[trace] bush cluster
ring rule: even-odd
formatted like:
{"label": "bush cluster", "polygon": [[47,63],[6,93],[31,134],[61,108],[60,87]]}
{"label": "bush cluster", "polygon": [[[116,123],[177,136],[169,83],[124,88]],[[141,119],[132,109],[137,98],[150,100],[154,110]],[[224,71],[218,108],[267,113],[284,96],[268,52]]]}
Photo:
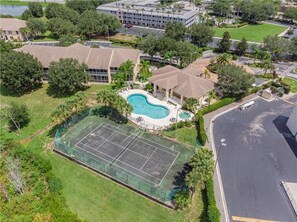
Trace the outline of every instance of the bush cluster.
{"label": "bush cluster", "polygon": [[201,145],[204,146],[206,142],[207,138],[206,132],[204,126],[204,120],[202,111],[201,110],[199,111],[198,112],[195,117],[196,117],[196,123],[197,133],[197,137]]}
{"label": "bush cluster", "polygon": [[206,184],[207,200],[207,217],[209,222],[220,222],[220,212],[216,205],[216,203],[214,191],[214,184],[212,176],[207,182]]}
{"label": "bush cluster", "polygon": [[191,121],[179,121],[181,122],[170,124],[170,125],[167,129],[167,131],[174,131],[177,127],[177,129],[185,127],[191,127],[194,123]]}
{"label": "bush cluster", "polygon": [[220,108],[230,104],[235,101],[235,98],[227,98],[229,97],[222,99],[211,105],[206,107],[201,110],[202,114],[204,115],[208,113],[212,112]]}
{"label": "bush cluster", "polygon": [[220,24],[220,26],[218,27],[223,28],[238,28],[242,27],[249,24],[247,23],[249,22],[241,22],[243,23],[232,24],[228,24],[224,23]]}
{"label": "bush cluster", "polygon": [[133,41],[126,40],[114,38],[111,37],[110,39],[110,43],[111,41],[114,45],[115,44],[126,46],[130,46],[134,48],[136,47],[136,43]]}

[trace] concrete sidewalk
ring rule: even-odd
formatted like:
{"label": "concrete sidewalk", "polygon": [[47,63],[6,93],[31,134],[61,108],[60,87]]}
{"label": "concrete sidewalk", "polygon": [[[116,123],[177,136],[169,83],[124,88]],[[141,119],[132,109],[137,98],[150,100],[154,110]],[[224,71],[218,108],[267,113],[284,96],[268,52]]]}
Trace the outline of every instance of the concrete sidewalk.
{"label": "concrete sidewalk", "polygon": [[281,182],[285,192],[288,198],[288,200],[290,203],[295,213],[296,217],[297,220],[297,183],[283,182],[283,181]]}
{"label": "concrete sidewalk", "polygon": [[[207,134],[207,138],[208,138],[206,143],[205,146],[210,148],[214,153],[214,157],[216,160],[216,150],[214,146],[212,145],[213,143],[212,138],[211,125],[215,120],[216,117],[240,105],[241,104],[256,98],[259,97],[255,94],[251,94],[241,100],[228,105],[208,114],[204,115],[204,117],[205,129]],[[217,164],[218,171],[215,171],[214,178],[215,194],[217,205],[221,213],[221,221],[224,222],[228,222],[229,220],[229,216],[228,211],[225,200],[224,192],[221,181],[221,177],[219,171],[219,164]]]}

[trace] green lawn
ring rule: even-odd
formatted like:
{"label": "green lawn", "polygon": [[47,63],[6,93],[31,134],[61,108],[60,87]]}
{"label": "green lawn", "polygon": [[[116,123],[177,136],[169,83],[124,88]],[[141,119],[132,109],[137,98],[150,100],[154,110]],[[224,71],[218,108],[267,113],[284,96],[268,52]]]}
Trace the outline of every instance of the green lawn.
{"label": "green lawn", "polygon": [[222,37],[224,32],[228,31],[230,33],[231,39],[235,39],[240,40],[244,37],[249,41],[256,42],[263,42],[263,40],[266,36],[279,34],[286,30],[286,27],[276,25],[268,24],[260,24],[258,25],[248,25],[238,28],[220,28],[216,27],[214,28],[216,37]]}
{"label": "green lawn", "polygon": [[[72,211],[77,213],[81,218],[91,222],[110,221],[138,221],[143,222],[148,221],[152,222],[167,221],[206,221],[206,210],[203,202],[205,195],[198,190],[194,196],[193,203],[188,210],[180,212],[174,211],[160,205],[104,177],[100,176],[81,166],[52,152],[53,139],[46,130],[44,133],[25,144],[25,147],[34,151],[42,155],[51,161],[54,174],[63,182],[63,194],[67,203]],[[47,91],[48,85],[47,85],[31,93],[20,96],[11,95],[1,87],[2,91],[0,96],[1,108],[12,101],[19,103],[28,104],[31,115],[31,121],[29,125],[22,130],[22,134],[18,136],[14,133],[8,133],[3,129],[4,121],[1,122],[2,130],[9,136],[18,139],[23,139],[48,126],[51,122],[50,114],[52,109],[62,102],[66,98],[55,98],[48,95]],[[93,85],[86,91],[91,99],[95,99],[96,92],[101,89],[108,88],[108,85]]]}
{"label": "green lawn", "polygon": [[297,80],[295,80],[291,78],[286,77],[282,80],[289,85],[290,85],[291,89],[290,91],[293,93],[297,93]]}
{"label": "green lawn", "polygon": [[[0,5],[7,5],[22,6],[26,6],[28,5],[30,1],[26,1],[14,0],[0,0]],[[50,3],[44,2],[40,2],[43,7],[44,5],[44,7],[48,5]]]}
{"label": "green lawn", "polygon": [[195,147],[196,145],[197,132],[195,126],[193,126],[189,128],[180,128],[176,130],[176,134],[175,131],[163,131],[162,134],[166,136],[171,138],[175,138],[175,135],[177,140],[189,145]]}

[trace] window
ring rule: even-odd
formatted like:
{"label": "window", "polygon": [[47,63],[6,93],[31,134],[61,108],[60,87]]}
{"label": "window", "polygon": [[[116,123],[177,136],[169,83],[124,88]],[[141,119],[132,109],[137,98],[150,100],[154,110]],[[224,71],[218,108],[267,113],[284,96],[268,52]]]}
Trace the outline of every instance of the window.
{"label": "window", "polygon": [[8,34],[12,34],[12,31],[8,31],[7,30]]}

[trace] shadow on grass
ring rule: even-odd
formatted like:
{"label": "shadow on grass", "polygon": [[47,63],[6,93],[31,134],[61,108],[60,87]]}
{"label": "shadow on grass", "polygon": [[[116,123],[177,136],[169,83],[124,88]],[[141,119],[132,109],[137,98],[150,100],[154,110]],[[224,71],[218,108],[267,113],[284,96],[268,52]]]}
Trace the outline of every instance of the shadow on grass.
{"label": "shadow on grass", "polygon": [[32,92],[37,90],[41,88],[42,86],[42,84],[38,84],[38,85],[25,91],[21,92],[17,92],[10,89],[6,87],[2,84],[0,84],[0,93],[3,97],[4,96],[19,97],[24,95],[32,93]]}
{"label": "shadow on grass", "polygon": [[102,107],[98,107],[90,110],[90,115],[93,115],[108,118],[110,120],[119,124],[126,124],[128,123],[128,119],[124,116],[117,110],[110,107],[104,106]]}
{"label": "shadow on grass", "polygon": [[61,91],[60,90],[55,88],[51,86],[49,86],[46,91],[47,95],[53,98],[67,98],[73,96],[76,92],[80,91],[84,91],[88,89],[89,88],[91,87],[89,86],[85,86],[81,88],[74,92],[70,93],[61,93]]}
{"label": "shadow on grass", "polygon": [[202,189],[200,190],[203,203],[204,203],[203,206],[202,212],[198,219],[200,219],[197,221],[208,221],[207,210],[208,210],[207,207],[208,207],[207,204],[208,202],[206,189]]}
{"label": "shadow on grass", "polygon": [[173,185],[174,185],[181,188],[186,186],[185,183],[185,178],[187,174],[191,169],[190,165],[187,163],[185,163],[183,168],[182,171],[176,173],[178,174],[175,176],[174,177]]}

